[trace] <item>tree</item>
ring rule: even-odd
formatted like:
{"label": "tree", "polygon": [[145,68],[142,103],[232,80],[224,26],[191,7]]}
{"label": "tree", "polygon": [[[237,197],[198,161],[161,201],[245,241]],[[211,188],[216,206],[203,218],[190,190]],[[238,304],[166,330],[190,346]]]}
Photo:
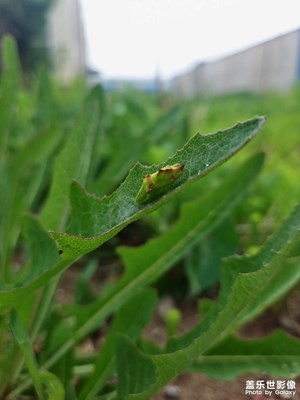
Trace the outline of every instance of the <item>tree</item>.
{"label": "tree", "polygon": [[9,33],[14,36],[17,42],[22,66],[23,70],[28,73],[34,71],[39,64],[49,64],[49,60],[47,48],[46,30],[47,24],[47,12],[53,1],[54,0],[0,0],[0,38]]}

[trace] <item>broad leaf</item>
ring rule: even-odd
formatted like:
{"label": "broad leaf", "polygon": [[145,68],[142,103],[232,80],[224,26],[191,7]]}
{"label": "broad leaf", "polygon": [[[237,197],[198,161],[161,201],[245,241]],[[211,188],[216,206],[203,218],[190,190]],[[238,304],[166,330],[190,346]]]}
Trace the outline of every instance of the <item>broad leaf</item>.
{"label": "broad leaf", "polygon": [[10,323],[12,332],[23,354],[27,367],[29,371],[35,387],[36,391],[38,395],[41,400],[45,399],[42,388],[42,383],[41,381],[37,363],[35,359],[31,345],[31,341],[28,335],[24,325],[20,317],[14,309],[11,313]]}
{"label": "broad leaf", "polygon": [[243,373],[248,372],[254,372],[289,378],[295,377],[299,374],[300,364],[300,341],[282,331],[274,331],[271,335],[260,339],[244,339],[236,337],[230,337],[220,343],[204,355],[199,357],[196,362],[190,369],[194,371],[206,374],[216,379],[225,380],[230,380]]}
{"label": "broad leaf", "polygon": [[[202,354],[207,351],[232,332],[247,318],[249,313],[252,315],[254,303],[256,312],[263,311],[270,299],[274,300],[279,293],[274,283],[286,268],[285,260],[289,258],[291,250],[294,250],[294,244],[299,241],[300,231],[300,204],[284,223],[279,231],[267,242],[265,246],[257,256],[252,258],[242,257],[228,258],[223,267],[222,276],[222,288],[218,300],[215,305],[211,307],[201,323],[192,330],[182,337],[170,344],[167,353],[150,357],[155,368],[157,377],[154,385],[152,376],[145,384],[144,391],[136,395],[133,389],[127,399],[147,399],[167,382],[185,369]],[[285,290],[297,281],[300,277],[299,267],[300,261],[296,258],[290,266],[294,264],[293,273],[289,275],[288,285],[284,285]],[[264,300],[258,310],[259,296],[263,296]],[[131,353],[134,351],[131,346]],[[124,349],[123,354],[127,354]]]}
{"label": "broad leaf", "polygon": [[[124,277],[106,297],[86,308],[82,316],[78,316],[78,326],[73,337],[67,340],[48,360],[42,368],[48,368],[55,364],[70,348],[93,330],[110,314],[116,310],[141,288],[155,280],[176,262],[188,249],[228,216],[234,206],[242,199],[249,184],[254,180],[262,165],[262,156],[258,155],[247,162],[231,176],[225,179],[215,191],[206,193],[200,200],[186,205],[176,227],[166,234],[159,246],[150,241],[142,260],[149,258],[149,264],[139,263],[139,257],[132,256],[137,262],[131,263],[130,258],[132,254],[123,254],[127,270]],[[197,179],[230,156],[253,137],[263,122],[263,118],[255,118],[226,131],[204,136],[197,135],[180,151],[172,158],[166,161],[162,166],[180,161],[184,163],[187,176],[183,175],[159,197],[139,205],[134,202],[145,172],[155,171],[157,166],[148,167],[136,166],[119,190],[109,197],[102,200],[86,194],[76,184],[75,187],[86,202],[86,207],[77,207],[73,200],[74,209],[72,226],[76,228],[76,221],[82,222],[87,231],[99,229],[101,233],[93,239],[104,241],[115,234],[132,220],[139,218],[160,206],[191,180]],[[19,282],[19,287],[11,290],[3,290],[0,294],[3,309],[10,306],[63,271],[77,257],[92,249],[99,242],[89,245],[93,238],[52,232],[53,236],[67,239],[72,238],[78,239],[79,249],[63,250],[58,239],[58,250],[54,246],[50,253],[51,257],[42,257],[45,251],[41,251],[40,263],[42,267],[35,263],[36,271],[42,271],[30,281]],[[38,249],[40,228],[34,219],[29,218],[28,222],[37,233],[31,236],[32,245]],[[51,256],[58,257],[59,250],[64,252],[58,261],[52,265]],[[104,209],[98,214],[100,204],[104,205]],[[158,253],[152,249],[162,246]],[[90,220],[90,213],[94,214],[94,221]],[[130,192],[132,204],[127,200]],[[127,208],[133,215],[126,215]],[[26,380],[23,387],[27,386],[30,382]],[[101,226],[101,217],[106,226]],[[87,244],[87,248],[79,248]],[[116,224],[109,228],[109,224]],[[116,208],[117,203],[121,209]]]}
{"label": "broad leaf", "polygon": [[1,225],[1,241],[3,262],[6,268],[5,273],[5,280],[12,280],[10,266],[10,259],[19,236],[22,218],[25,211],[31,208],[32,204],[40,190],[41,185],[45,177],[45,170],[47,163],[58,143],[61,135],[52,131],[48,131],[44,133],[36,136],[14,155],[10,159],[8,164],[6,173],[2,172],[2,178],[4,182],[3,197],[0,201],[2,207],[0,211]]}
{"label": "broad leaf", "polygon": [[186,272],[189,279],[189,283],[191,294],[195,295],[204,291],[205,290],[214,286],[219,282],[221,261],[225,257],[234,254],[238,251],[238,238],[233,221],[227,219],[208,236],[202,240],[199,246],[195,246],[188,255],[186,260],[185,267]]}
{"label": "broad leaf", "polygon": [[118,393],[118,400],[127,400],[130,393],[138,393],[142,391],[145,386],[155,382],[156,376],[155,367],[151,360],[147,355],[140,352],[137,348],[126,336],[119,334],[117,338],[117,347],[116,351],[117,359],[117,369],[119,378]]}
{"label": "broad leaf", "polygon": [[[78,341],[98,326],[109,314],[117,309],[129,298],[141,288],[151,283],[163,274],[193,246],[225,219],[238,202],[242,200],[248,187],[255,179],[262,165],[263,157],[259,154],[249,160],[238,170],[232,175],[226,178],[214,192],[208,192],[203,198],[184,205],[180,218],[170,231],[156,239],[150,241],[143,246],[136,248],[120,248],[119,252],[126,267],[124,276],[104,297],[91,304],[81,308],[77,306],[72,311],[78,324],[78,328],[76,332],[76,337]],[[54,360],[62,353],[58,351],[48,360],[47,365],[51,365]],[[72,345],[72,340],[68,340],[63,347],[66,351]]]}
{"label": "broad leaf", "polygon": [[11,126],[15,112],[16,112],[17,98],[20,87],[21,75],[19,62],[16,41],[12,36],[5,36],[2,42],[2,49],[3,71],[1,79],[0,96],[0,124],[1,128],[0,133],[0,160],[2,164],[7,148]]}
{"label": "broad leaf", "polygon": [[44,226],[50,229],[61,229],[65,226],[69,213],[69,193],[72,180],[76,178],[79,182],[84,183],[89,170],[90,163],[96,131],[98,114],[97,105],[97,99],[90,95],[82,111],[78,121],[69,135],[68,139],[57,158],[55,168],[51,189],[46,203],[41,214],[41,220]]}
{"label": "broad leaf", "polygon": [[[123,184],[110,197],[98,198],[84,191],[82,187],[74,183],[71,190],[72,218],[69,233],[52,232],[51,236],[55,239],[64,259],[73,260],[98,247],[117,233],[131,222],[140,218],[165,202],[190,182],[199,178],[226,160],[252,139],[264,123],[264,117],[257,117],[243,123],[239,123],[234,127],[214,134],[204,135],[197,134],[180,150],[172,157],[162,164],[149,167],[138,164],[133,167]],[[167,165],[173,165],[178,163],[184,165],[184,174],[172,183],[159,197],[141,204],[136,203],[135,199],[140,189],[145,174],[153,173]]]}
{"label": "broad leaf", "polygon": [[137,339],[140,332],[150,318],[152,314],[156,300],[156,296],[153,290],[149,289],[145,289],[134,296],[119,310],[108,334],[105,339],[104,344],[96,359],[95,367],[93,372],[81,391],[79,396],[79,400],[86,400],[92,398],[103,387],[107,380],[114,370],[115,366],[115,337],[117,333],[124,333],[130,337],[133,340]]}
{"label": "broad leaf", "polygon": [[[158,199],[140,204],[135,203],[135,199],[142,183],[142,177],[147,172],[154,172],[158,166],[148,167],[137,165],[130,172],[126,180],[115,193],[108,197],[100,199],[88,194],[77,184],[73,184],[71,198],[73,209],[71,230],[77,234],[70,234],[55,232],[50,233],[57,243],[58,250],[49,242],[51,258],[45,257],[45,249],[35,256],[41,260],[42,267],[34,258],[32,264],[38,273],[32,281],[20,282],[18,288],[0,292],[0,301],[3,308],[17,301],[19,297],[41,286],[64,270],[75,259],[99,246],[117,233],[128,224],[150,212],[161,205],[177,192],[190,182],[201,177],[229,157],[252,138],[264,122],[264,118],[258,117],[243,123],[241,123],[230,129],[209,135],[196,135],[187,143],[185,147],[164,163],[164,165],[180,163],[185,165],[184,174],[169,187],[166,193],[161,195]],[[182,237],[183,227],[185,231],[184,241],[180,240],[180,251],[168,253],[168,263],[163,262],[167,255],[162,256],[161,263],[167,268],[186,251],[200,233],[205,234],[224,218],[232,208],[243,196],[244,190],[260,169],[262,160],[260,156],[249,161],[237,176],[228,179],[220,190],[210,194],[201,202],[188,206],[181,220],[182,227],[175,229],[175,245]],[[34,219],[27,219],[26,225],[37,232],[30,237],[31,245],[39,248],[39,239],[41,228]],[[156,278],[157,274],[161,274],[165,270],[154,267],[156,273],[148,271],[136,281],[138,286],[143,285]],[[56,264],[52,264],[55,251],[61,254],[60,259]],[[173,239],[171,233],[170,238],[166,238],[166,244],[173,249]],[[148,254],[156,259],[156,254],[151,249],[151,244]],[[126,281],[121,281],[120,288],[127,285]],[[49,206],[48,210],[58,210]],[[132,294],[130,288],[127,295]],[[58,198],[53,203],[57,204]]]}

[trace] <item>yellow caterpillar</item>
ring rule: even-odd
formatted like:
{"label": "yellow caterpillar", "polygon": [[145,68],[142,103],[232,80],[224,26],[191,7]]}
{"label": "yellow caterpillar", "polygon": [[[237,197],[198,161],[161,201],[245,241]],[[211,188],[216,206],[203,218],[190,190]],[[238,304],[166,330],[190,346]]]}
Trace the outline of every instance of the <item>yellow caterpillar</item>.
{"label": "yellow caterpillar", "polygon": [[141,203],[145,202],[150,199],[155,197],[162,192],[163,192],[166,187],[181,176],[183,173],[184,165],[179,163],[172,165],[168,165],[160,169],[154,173],[144,175],[142,185],[135,199],[136,203]]}

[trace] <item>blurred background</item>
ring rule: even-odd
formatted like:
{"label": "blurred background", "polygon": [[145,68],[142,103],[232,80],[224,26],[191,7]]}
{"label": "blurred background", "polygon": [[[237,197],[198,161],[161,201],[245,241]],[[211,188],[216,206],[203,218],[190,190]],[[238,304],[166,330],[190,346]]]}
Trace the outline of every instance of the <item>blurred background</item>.
{"label": "blurred background", "polygon": [[263,0],[244,1],[232,0],[163,0],[159,1],[113,0],[109,2],[93,0],[0,0],[0,35],[10,32],[17,39],[23,67],[28,71],[46,61],[59,81],[67,83],[79,76],[85,76],[90,82],[101,81],[106,88],[126,82],[146,90],[154,90],[159,83],[189,97],[202,93],[221,93],[245,90],[259,92],[271,89],[287,90],[296,82],[300,75],[299,58],[299,27],[298,4],[296,0],[279,1]]}

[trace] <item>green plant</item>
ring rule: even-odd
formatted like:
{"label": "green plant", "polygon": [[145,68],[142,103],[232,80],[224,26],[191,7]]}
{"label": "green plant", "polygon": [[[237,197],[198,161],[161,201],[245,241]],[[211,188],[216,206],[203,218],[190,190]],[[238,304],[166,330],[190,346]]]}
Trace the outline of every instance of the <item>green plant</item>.
{"label": "green plant", "polygon": [[[299,249],[300,207],[298,206],[282,226],[257,254],[251,257],[232,257],[225,260],[221,269],[221,290],[217,301],[209,307],[200,323],[188,333],[180,337],[173,337],[174,326],[169,332],[171,336],[165,349],[148,346],[150,352],[144,353],[136,344],[143,328],[151,317],[158,296],[151,285],[194,247],[227,221],[232,212],[243,199],[260,172],[264,158],[261,153],[251,156],[211,190],[204,191],[194,183],[235,154],[255,136],[264,123],[264,117],[255,117],[226,130],[208,135],[195,135],[174,155],[158,165],[145,166],[138,163],[129,172],[123,183],[111,195],[101,198],[87,192],[83,185],[97,186],[101,182],[95,145],[101,141],[108,124],[109,114],[102,115],[105,104],[103,92],[99,88],[93,89],[81,106],[81,111],[71,131],[62,140],[60,135],[49,135],[49,143],[45,143],[43,134],[37,133],[32,142],[25,143],[21,148],[12,150],[9,146],[12,116],[15,112],[16,83],[19,78],[13,41],[8,38],[4,44],[8,69],[2,79],[0,100],[6,104],[0,116],[1,132],[1,230],[0,329],[0,396],[4,399],[15,399],[23,393],[34,399],[33,386],[40,399],[90,399],[94,398],[147,399],[173,377],[190,367],[212,374],[211,363],[219,355],[231,360],[236,355],[233,334],[237,328],[260,313],[293,286],[299,278]],[[117,251],[126,270],[120,279],[96,296],[87,290],[89,280],[95,270],[93,261],[86,267],[77,290],[77,298],[82,301],[61,309],[52,303],[59,279],[68,267],[118,234],[123,228],[157,209],[192,184],[194,189],[191,197],[180,205],[180,215],[170,229],[139,247],[119,247]],[[282,359],[277,365],[263,364],[263,370],[293,376],[299,373],[299,342],[281,333],[258,343],[263,355],[276,354]],[[135,201],[146,174],[153,174],[167,166],[183,165],[182,173],[160,186],[159,192],[142,202]],[[78,349],[81,342],[103,326],[110,316],[114,317],[100,350],[87,357],[80,356]],[[54,165],[51,187],[46,198],[40,192],[45,174],[46,159],[51,158]],[[169,128],[178,112],[173,110],[157,126],[157,136]],[[112,167],[122,178],[124,161],[121,153],[111,159]],[[18,270],[11,268],[17,251],[21,251],[23,267]],[[40,210],[38,217],[28,214],[22,217],[23,213],[31,209],[35,199]],[[255,347],[238,341],[239,349],[248,356]],[[251,358],[247,357],[242,367],[235,366],[236,373],[251,367]],[[115,384],[108,379],[116,373],[118,378]],[[276,346],[281,342],[285,345],[277,352]],[[137,138],[131,138],[128,132],[128,141],[137,142]],[[105,179],[107,187],[116,185]],[[19,236],[21,221],[23,236]],[[151,140],[147,134],[144,144]]]}

